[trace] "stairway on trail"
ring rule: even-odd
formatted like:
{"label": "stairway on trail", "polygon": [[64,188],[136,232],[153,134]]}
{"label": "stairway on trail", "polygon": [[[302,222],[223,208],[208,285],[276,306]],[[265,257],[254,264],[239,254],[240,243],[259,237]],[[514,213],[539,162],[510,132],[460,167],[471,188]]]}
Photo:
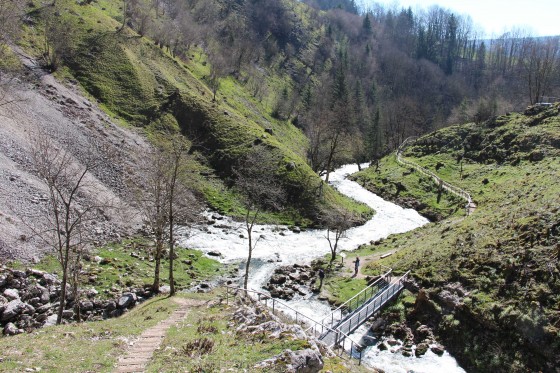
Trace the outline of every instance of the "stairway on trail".
{"label": "stairway on trail", "polygon": [[116,373],[127,373],[144,372],[152,359],[154,353],[160,346],[169,328],[184,319],[191,307],[200,305],[200,302],[181,298],[173,298],[180,305],[169,317],[156,325],[144,331],[127,352],[125,355],[121,356],[114,371]]}

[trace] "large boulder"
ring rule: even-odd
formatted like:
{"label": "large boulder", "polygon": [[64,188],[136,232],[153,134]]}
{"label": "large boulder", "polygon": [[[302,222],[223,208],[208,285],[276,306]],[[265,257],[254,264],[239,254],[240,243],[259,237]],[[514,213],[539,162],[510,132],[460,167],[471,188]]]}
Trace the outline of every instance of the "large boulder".
{"label": "large boulder", "polygon": [[55,285],[59,282],[56,276],[51,274],[45,273],[42,278],[41,280],[41,284],[44,285]]}
{"label": "large boulder", "polygon": [[418,357],[422,356],[428,351],[429,347],[429,345],[425,343],[421,343],[417,345],[415,351],[415,356]]}
{"label": "large boulder", "polygon": [[283,284],[287,281],[287,277],[285,275],[279,274],[275,274],[270,278],[269,283],[272,284]]}
{"label": "large boulder", "polygon": [[439,356],[441,356],[444,354],[445,350],[443,346],[438,344],[431,346],[431,351],[435,354]]}
{"label": "large boulder", "polygon": [[10,301],[17,300],[15,299],[20,299],[19,291],[15,289],[7,289],[3,292],[3,296]]}
{"label": "large boulder", "polygon": [[94,308],[94,304],[90,301],[81,301],[80,304],[80,309],[85,312],[92,311]]}
{"label": "large boulder", "polygon": [[53,308],[53,305],[49,303],[46,304],[41,306],[36,309],[36,313],[41,314],[43,314],[47,312]]}
{"label": "large boulder", "polygon": [[117,307],[122,309],[126,308],[135,304],[137,300],[137,298],[136,294],[132,293],[124,293],[119,299],[117,303]]}
{"label": "large boulder", "polygon": [[52,314],[54,315],[50,315],[46,320],[44,324],[44,326],[51,326],[56,325],[57,319],[57,314]]}
{"label": "large boulder", "polygon": [[6,324],[3,331],[4,335],[12,336],[13,335],[19,334],[23,332],[23,330],[18,329],[15,324],[14,324],[10,322]]}
{"label": "large boulder", "polygon": [[11,320],[20,314],[26,309],[26,305],[21,300],[17,299],[13,300],[7,304],[4,310],[0,319],[1,322],[6,322]]}

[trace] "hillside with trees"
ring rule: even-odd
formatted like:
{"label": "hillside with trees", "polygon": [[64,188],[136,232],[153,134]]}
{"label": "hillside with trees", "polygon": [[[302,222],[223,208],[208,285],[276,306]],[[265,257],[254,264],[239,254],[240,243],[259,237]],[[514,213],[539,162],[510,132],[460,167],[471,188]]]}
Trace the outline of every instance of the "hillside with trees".
{"label": "hillside with trees", "polygon": [[[429,323],[465,366],[475,371],[508,366],[514,371],[536,370],[553,371],[558,365],[558,158],[558,104],[542,104],[550,97],[560,97],[560,36],[539,38],[515,29],[493,40],[485,39],[470,19],[439,7],[422,10],[375,7],[363,10],[352,0],[75,0],[30,1],[0,0],[0,236],[0,261],[41,262],[42,269],[58,273],[63,280],[52,281],[47,272],[6,271],[0,278],[3,287],[34,277],[62,290],[24,294],[40,308],[57,308],[54,323],[82,319],[81,306],[90,320],[121,315],[127,308],[115,305],[119,288],[138,289],[123,299],[150,298],[166,283],[174,294],[176,281],[181,288],[225,270],[201,254],[177,249],[175,227],[195,225],[205,207],[243,222],[249,249],[245,277],[246,287],[251,256],[260,236],[252,230],[258,222],[298,227],[324,227],[335,258],[342,217],[344,230],[367,220],[375,211],[336,192],[328,183],[332,171],[341,164],[374,161],[378,165],[357,176],[357,180],[375,192],[442,222],[361,249],[366,253],[380,249],[397,253],[383,262],[402,272],[412,268],[420,293],[417,302],[397,305],[398,316],[408,307],[408,321]],[[421,137],[403,155],[471,191],[479,206],[474,217],[463,218],[461,201],[444,195],[426,179],[398,165],[391,155],[409,136]],[[30,310],[10,291],[10,299],[0,297],[5,322],[19,318],[9,334],[18,334],[44,324],[47,313],[28,317]],[[96,284],[95,295],[80,293],[85,283]],[[88,301],[101,291],[106,300]],[[89,255],[94,246],[104,257]],[[169,279],[160,273],[169,268]]]}
{"label": "hillside with trees", "polygon": [[[536,38],[520,30],[513,30],[494,40],[486,40],[470,19],[439,7],[415,13],[409,8],[397,10],[379,7],[366,11],[359,9],[353,1],[221,1],[166,1],[129,0],[121,2],[83,2],[74,10],[62,1],[46,7],[23,9],[29,22],[23,27],[46,40],[36,45],[47,69],[68,68],[86,90],[123,119],[136,125],[147,126],[164,117],[163,111],[182,110],[176,103],[175,88],[182,95],[199,83],[203,88],[191,93],[196,97],[208,89],[210,102],[246,107],[241,114],[263,127],[293,126],[306,135],[306,140],[293,142],[295,152],[304,157],[314,172],[327,173],[337,164],[373,159],[394,149],[408,136],[420,134],[455,123],[473,120],[479,122],[501,113],[518,110],[542,100],[544,96],[560,96],[560,50],[558,37]],[[142,45],[144,55],[135,60],[145,66],[124,66],[112,49],[128,39],[128,49]],[[154,53],[164,55],[180,64],[147,80],[145,74],[154,75],[158,68],[145,59]],[[107,65],[124,67],[120,81],[108,83],[115,77],[98,75],[97,69]],[[167,74],[182,76],[190,69],[190,78],[182,82],[168,80]],[[116,97],[117,90],[129,90],[133,86],[139,88],[132,94]],[[240,101],[226,95],[241,92],[247,96]],[[264,122],[256,112],[266,113]],[[129,79],[131,75],[142,79],[138,82]],[[286,137],[286,129],[277,135]],[[154,96],[152,86],[158,86]]]}

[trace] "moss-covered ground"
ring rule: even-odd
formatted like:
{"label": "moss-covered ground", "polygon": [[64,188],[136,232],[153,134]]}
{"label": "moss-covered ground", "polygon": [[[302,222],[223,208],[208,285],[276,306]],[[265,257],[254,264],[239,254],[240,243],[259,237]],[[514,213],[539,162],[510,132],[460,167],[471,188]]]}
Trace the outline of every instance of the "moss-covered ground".
{"label": "moss-covered ground", "polygon": [[[90,287],[96,289],[101,297],[109,297],[124,287],[142,287],[153,283],[155,265],[152,254],[154,249],[152,242],[147,240],[138,238],[125,240],[119,243],[114,243],[91,251],[83,262],[83,267],[81,279],[83,286]],[[178,289],[186,289],[202,281],[211,280],[224,274],[229,270],[234,270],[235,266],[231,267],[220,263],[203,255],[201,251],[179,248],[175,250],[178,257],[174,260],[174,279]],[[60,264],[54,256],[47,256],[32,267],[51,273],[61,274]],[[169,259],[166,255],[161,261],[161,285],[169,285],[168,277]],[[13,267],[18,268],[25,268],[23,264],[14,262]]]}

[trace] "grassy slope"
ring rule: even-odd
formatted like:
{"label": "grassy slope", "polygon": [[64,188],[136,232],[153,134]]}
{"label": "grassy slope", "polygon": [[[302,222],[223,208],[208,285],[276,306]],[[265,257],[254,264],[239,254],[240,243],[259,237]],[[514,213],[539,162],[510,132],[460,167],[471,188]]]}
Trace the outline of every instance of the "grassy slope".
{"label": "grassy slope", "polygon": [[[221,177],[227,177],[236,161],[258,144],[279,155],[284,163],[278,165],[278,171],[298,196],[289,212],[278,218],[285,223],[308,225],[314,220],[317,209],[342,206],[364,216],[371,214],[369,209],[341,196],[330,188],[325,188],[324,198],[316,199],[314,193],[320,183],[318,176],[313,173],[304,160],[307,141],[303,133],[287,121],[273,119],[271,105],[280,89],[290,79],[268,72],[262,77],[269,93],[264,100],[258,101],[241,82],[231,78],[223,79],[216,102],[212,102],[212,93],[205,84],[205,78],[209,73],[209,66],[200,50],[194,49],[189,61],[182,61],[154,45],[152,41],[140,37],[128,29],[116,34],[121,15],[118,1],[102,1],[80,6],[74,1],[62,0],[57,2],[60,15],[56,20],[71,26],[73,53],[67,59],[68,68],[64,67],[57,73],[62,77],[72,77],[78,80],[87,93],[97,99],[102,107],[122,123],[144,127],[148,134],[161,130],[180,131],[201,143],[198,159],[202,168],[211,168]],[[215,178],[200,177],[200,187],[213,207],[226,214],[242,216],[242,208],[237,201],[237,197]],[[40,55],[42,41],[41,27],[29,28],[22,44],[30,51]],[[295,171],[286,171],[285,164],[293,161],[297,166]],[[273,135],[265,133],[264,129],[272,129]]]}
{"label": "grassy slope", "polygon": [[[20,372],[30,369],[45,372],[112,372],[119,357],[125,353],[130,340],[139,335],[146,329],[167,318],[178,305],[171,298],[157,297],[142,304],[119,318],[102,321],[44,328],[32,333],[1,339],[2,349],[0,363],[0,372]],[[230,305],[221,304],[210,308],[203,306],[190,308],[185,321],[171,327],[160,349],[155,352],[155,356],[147,371],[153,372],[198,371],[218,371],[223,368],[234,372],[259,371],[252,368],[255,364],[287,349],[297,350],[308,347],[307,341],[283,338],[274,339],[261,335],[252,335],[236,332],[235,325],[229,323],[235,308]],[[356,361],[343,361],[336,357],[325,359],[325,371],[338,372],[364,372],[368,370],[358,366]],[[213,342],[213,349],[207,353],[195,354],[191,357],[186,353],[188,344],[198,338],[207,338]],[[212,301],[222,294],[217,293],[205,294],[184,294],[180,296],[201,301]]]}
{"label": "grassy slope", "polygon": [[[435,171],[436,163],[444,164],[437,172],[443,179],[470,191],[479,208],[472,216],[465,218],[455,214],[445,220],[402,235],[392,237],[378,245],[367,247],[355,254],[361,256],[394,250],[398,253],[380,262],[401,272],[411,269],[418,282],[436,302],[444,284],[458,281],[469,293],[463,300],[463,306],[453,309],[447,308],[441,303],[423,320],[439,328],[440,334],[466,367],[474,371],[498,371],[549,370],[560,365],[557,353],[560,349],[560,239],[560,156],[560,105],[550,109],[535,115],[511,114],[480,126],[472,124],[448,128],[423,137],[405,153],[405,157]],[[435,190],[416,175],[394,165],[392,159],[385,159],[380,175],[368,169],[357,178],[367,185],[376,185],[384,175],[390,175],[407,187],[413,197],[428,205],[433,203]],[[458,158],[464,156],[462,179]],[[363,269],[365,274],[379,271],[373,267]]]}
{"label": "grassy slope", "polygon": [[158,297],[150,300],[132,310],[120,318],[103,321],[43,328],[32,333],[1,339],[2,353],[0,363],[0,372],[22,372],[26,370],[39,368],[44,372],[73,372],[80,371],[111,372],[119,356],[124,353],[128,345],[127,341],[139,335],[147,328],[154,326],[160,321],[166,319],[178,305],[168,298]]}
{"label": "grassy slope", "polygon": [[[104,247],[95,249],[90,253],[89,257],[100,256],[103,260],[100,264],[92,260],[84,261],[81,279],[85,287],[90,287],[96,289],[102,297],[113,297],[122,287],[141,287],[152,284],[155,265],[151,254],[154,250],[153,242],[140,239],[129,239],[119,243],[114,243]],[[180,248],[176,251],[177,257],[174,263],[174,279],[179,290],[188,288],[201,281],[207,281],[225,273],[229,267],[205,256],[200,251]],[[52,256],[46,256],[37,264],[32,267],[61,276],[60,263]],[[168,272],[169,264],[168,257],[163,257],[161,264],[161,285],[168,285]],[[26,266],[20,263],[13,263],[14,268],[26,269]]]}

